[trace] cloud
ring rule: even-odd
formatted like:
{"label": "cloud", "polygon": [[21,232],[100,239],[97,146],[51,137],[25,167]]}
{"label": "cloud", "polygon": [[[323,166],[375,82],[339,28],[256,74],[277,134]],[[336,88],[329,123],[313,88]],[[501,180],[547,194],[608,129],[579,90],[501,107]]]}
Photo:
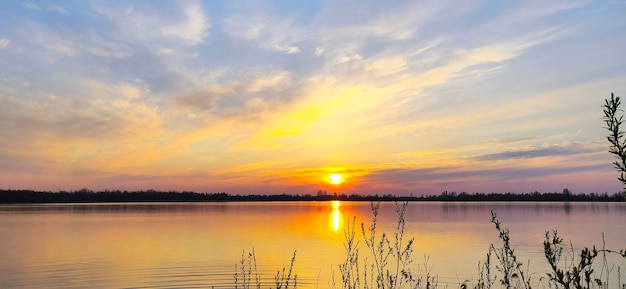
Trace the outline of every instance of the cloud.
{"label": "cloud", "polygon": [[279,71],[277,72],[269,73],[265,75],[261,75],[257,77],[253,77],[246,86],[246,90],[253,93],[258,92],[269,89],[279,90],[285,87],[285,85],[288,85],[291,79],[291,74],[285,71]]}
{"label": "cloud", "polygon": [[126,42],[144,46],[154,51],[168,51],[173,54],[173,48],[183,46],[194,46],[203,42],[208,35],[208,31],[210,28],[210,23],[208,18],[199,2],[195,1],[183,1],[175,4],[183,3],[187,6],[181,7],[176,7],[183,11],[164,11],[148,7],[122,6],[107,6],[112,3],[106,2],[100,3],[94,8],[95,12],[109,19],[116,29],[110,32],[117,39],[122,39]]}
{"label": "cloud", "polygon": [[288,54],[292,54],[299,53],[300,51],[300,49],[296,46],[283,46],[278,44],[274,44],[272,47],[274,50]]}
{"label": "cloud", "polygon": [[501,138],[489,141],[491,143],[501,144],[505,144],[521,142],[535,140],[539,138],[537,137],[503,137],[505,138]]}
{"label": "cloud", "polygon": [[10,42],[10,40],[5,38],[0,38],[0,49],[2,49],[8,47],[8,46]]}
{"label": "cloud", "polygon": [[583,7],[589,4],[590,0],[562,1],[555,1],[548,3],[536,0],[531,0],[523,3],[518,9],[514,9],[512,13],[506,15],[507,18],[524,21],[530,21],[537,18],[544,17],[561,12],[578,8]]}
{"label": "cloud", "polygon": [[[74,84],[78,91],[74,92],[81,97],[69,95],[50,97],[37,101],[12,97],[0,97],[2,105],[2,123],[7,126],[2,130],[13,138],[24,142],[39,137],[45,138],[86,139],[108,138],[113,139],[137,135],[135,124],[151,121],[157,122],[156,109],[142,102],[136,101],[138,94],[146,90],[125,84],[119,85],[111,85],[99,82],[92,82],[82,81]],[[119,106],[120,101],[126,101],[127,105],[123,107]]]}
{"label": "cloud", "polygon": [[249,75],[221,75],[228,79],[206,79],[207,83],[198,86],[189,92],[176,94],[171,98],[178,108],[190,109],[194,115],[204,115],[208,117],[251,118],[277,109],[287,104],[297,95],[293,93],[298,90],[299,85],[292,83],[292,75],[285,71],[272,71],[263,73],[253,73]]}
{"label": "cloud", "polygon": [[[390,40],[407,40],[414,36],[422,27],[425,22],[439,11],[445,7],[438,2],[446,2],[444,1],[428,1],[415,4],[402,4],[393,6],[387,9],[379,9],[375,10],[370,7],[370,11],[364,10],[368,13],[356,13],[347,18],[341,13],[336,12],[342,10],[339,6],[346,5],[346,3],[330,3],[320,17],[320,22],[327,23],[325,29],[321,33],[324,42],[335,40],[341,45],[348,41],[356,41],[360,42],[366,39],[376,38]],[[349,19],[353,21],[346,21]]]}
{"label": "cloud", "polygon": [[[39,95],[36,90],[27,98],[13,97],[0,94],[0,158],[4,159],[4,155],[11,155],[6,161],[0,163],[0,170],[17,170],[30,173],[41,171],[53,171],[67,177],[75,170],[90,168],[106,171],[123,166],[127,167],[143,166],[160,157],[155,153],[165,143],[162,126],[162,118],[158,108],[150,103],[147,89],[139,84],[119,83],[107,83],[74,79],[72,92],[62,92],[57,95]],[[16,95],[23,95],[26,90],[16,91]],[[118,162],[128,160],[126,165]]]}
{"label": "cloud", "polygon": [[52,62],[56,61],[57,58],[69,57],[73,57],[79,54],[79,47],[73,42],[54,32],[50,31],[46,31],[45,28],[39,31],[33,31],[31,41],[43,48],[49,53],[49,59]]}
{"label": "cloud", "polygon": [[[324,107],[313,125],[307,128],[311,133],[301,132],[302,135],[332,138],[332,135],[341,135],[350,134],[354,140],[382,141],[387,138],[398,138],[398,141],[415,142],[402,135],[413,133],[417,135],[425,134],[431,137],[436,134],[435,127],[458,126],[464,127],[473,123],[465,121],[460,124],[452,124],[467,115],[469,120],[482,115],[469,110],[455,111],[458,117],[443,118],[436,111],[438,102],[446,108],[458,109],[458,105],[451,105],[449,100],[442,96],[429,98],[422,92],[426,87],[446,85],[469,72],[483,69],[484,65],[495,63],[499,65],[518,56],[531,47],[540,43],[531,37],[521,36],[514,39],[498,43],[493,43],[468,49],[443,50],[440,59],[424,65],[422,61],[428,57],[428,52],[438,46],[431,41],[421,42],[407,48],[412,54],[401,54],[391,50],[384,50],[377,55],[363,56],[359,54],[352,55],[348,54],[334,62],[327,63],[324,72],[329,74],[318,88],[313,90],[301,107]],[[316,140],[303,140],[299,145],[306,147],[320,145]],[[341,123],[344,125],[333,127],[331,123]],[[345,122],[341,119],[350,119],[355,121]],[[324,129],[330,125],[333,129]]]}
{"label": "cloud", "polygon": [[200,43],[204,41],[208,34],[207,30],[210,28],[208,18],[204,13],[199,3],[195,2],[189,2],[189,6],[184,9],[185,20],[181,23],[166,26],[160,29],[163,35],[182,39],[192,45]]}
{"label": "cloud", "polygon": [[97,56],[109,58],[125,58],[129,57],[132,53],[132,49],[127,45],[110,40],[106,40],[94,33],[89,33],[85,36],[78,37],[78,47],[83,51],[92,55]]}
{"label": "cloud", "polygon": [[245,40],[249,41],[258,39],[262,36],[268,32],[268,25],[270,20],[263,19],[260,17],[255,17],[233,16],[222,21],[223,23],[224,30],[232,36],[233,38]]}
{"label": "cloud", "polygon": [[42,8],[37,5],[31,2],[23,2],[22,4],[26,9],[35,10],[42,10],[40,9]]}
{"label": "cloud", "polygon": [[127,45],[111,39],[106,39],[92,31],[84,34],[71,31],[55,31],[40,25],[32,24],[25,28],[22,34],[26,36],[26,41],[41,49],[47,62],[55,62],[61,58],[71,58],[80,56],[85,54],[99,57],[120,59],[129,57],[132,53],[132,48]]}
{"label": "cloud", "polygon": [[60,6],[56,4],[51,4],[47,6],[48,11],[52,12],[65,14],[69,14],[69,11],[63,7]]}
{"label": "cloud", "polygon": [[380,75],[384,75],[395,74],[401,72],[406,69],[406,62],[404,58],[400,56],[393,56],[395,57],[388,58],[369,61],[365,65],[365,71],[374,71]]}
{"label": "cloud", "polygon": [[593,152],[587,148],[583,148],[575,145],[571,145],[569,146],[556,146],[541,148],[532,148],[523,150],[509,151],[482,155],[475,158],[476,160],[483,161],[510,160],[508,159],[523,159],[558,156],[571,155]]}
{"label": "cloud", "polygon": [[427,187],[433,188],[433,186],[445,187],[446,184],[462,184],[453,186],[458,187],[464,190],[471,190],[475,188],[481,188],[481,190],[490,190],[489,185],[478,185],[483,182],[503,182],[512,181],[521,182],[539,178],[545,179],[554,176],[586,172],[594,172],[600,170],[608,170],[611,168],[610,164],[579,164],[581,165],[563,167],[557,166],[533,167],[513,167],[491,168],[459,167],[448,167],[417,169],[386,169],[374,170],[369,174],[361,178],[365,185],[370,184],[392,184],[396,187],[414,188]]}
{"label": "cloud", "polygon": [[[5,99],[5,103],[6,111],[2,111],[4,115],[3,120],[5,124],[4,132],[10,136],[15,140],[19,140],[23,142],[32,140],[38,136],[42,137],[51,134],[57,134],[62,137],[79,138],[86,136],[96,137],[103,134],[107,134],[111,129],[116,129],[119,124],[110,118],[110,114],[103,111],[96,112],[90,111],[94,108],[92,103],[90,108],[86,107],[84,113],[78,110],[69,112],[65,115],[45,111],[49,106],[41,104],[34,104],[17,100]],[[13,111],[13,113],[8,113],[8,111]],[[81,105],[85,106],[84,101]]]}
{"label": "cloud", "polygon": [[351,55],[344,55],[337,58],[337,63],[346,63],[346,62],[362,60],[363,58],[363,56],[358,54],[355,54]]}
{"label": "cloud", "polygon": [[542,42],[527,36],[524,36],[517,39],[499,43],[491,44],[471,49],[457,49],[448,56],[448,60],[408,80],[423,87],[442,84],[447,82],[454,78],[459,77],[464,73],[470,73],[475,74],[477,70],[490,70],[493,68],[485,65],[490,64],[495,64],[510,60],[518,56],[525,51]]}
{"label": "cloud", "polygon": [[[336,59],[350,55],[361,55],[367,58],[376,54],[394,51],[406,55],[406,48],[426,40],[438,37],[437,33],[445,34],[449,38],[447,27],[441,30],[424,29],[441,19],[441,15],[447,15],[446,19],[452,19],[457,13],[458,7],[465,7],[469,5],[446,6],[447,1],[423,1],[419,3],[400,3],[383,7],[376,5],[364,7],[358,2],[346,2],[337,3],[329,2],[317,17],[314,27],[307,27],[298,31],[298,35],[306,35],[315,46],[324,48],[324,55],[332,59]],[[349,14],[349,18],[342,12],[352,5],[364,8],[358,12]]]}
{"label": "cloud", "polygon": [[[47,11],[55,13],[68,14],[69,14],[69,11],[65,8],[57,4],[49,4],[46,8]],[[40,6],[34,3],[30,2],[22,2],[23,7],[30,10],[40,11],[44,9]]]}
{"label": "cloud", "polygon": [[223,29],[232,39],[252,42],[258,47],[264,50],[275,51],[287,54],[293,54],[300,53],[301,49],[298,44],[301,42],[309,42],[308,27],[294,26],[293,20],[289,18],[280,18],[263,15],[236,15],[227,18],[222,21]]}
{"label": "cloud", "polygon": [[147,88],[140,88],[133,86],[125,84],[123,85],[118,86],[115,88],[119,91],[119,95],[120,95],[128,99],[134,100],[144,96],[149,93],[149,89]]}

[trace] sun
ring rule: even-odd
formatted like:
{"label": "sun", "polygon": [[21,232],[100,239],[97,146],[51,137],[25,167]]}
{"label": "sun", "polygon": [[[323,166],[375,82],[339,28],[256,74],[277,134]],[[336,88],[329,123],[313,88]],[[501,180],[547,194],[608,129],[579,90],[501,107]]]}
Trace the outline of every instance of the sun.
{"label": "sun", "polygon": [[341,174],[335,173],[336,174],[331,174],[329,177],[331,183],[335,185],[337,185],[341,184],[343,180],[343,176]]}

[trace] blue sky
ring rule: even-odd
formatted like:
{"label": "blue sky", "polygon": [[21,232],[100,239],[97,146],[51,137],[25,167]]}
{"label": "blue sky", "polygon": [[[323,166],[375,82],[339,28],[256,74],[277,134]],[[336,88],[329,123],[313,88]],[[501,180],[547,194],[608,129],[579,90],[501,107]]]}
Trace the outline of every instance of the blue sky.
{"label": "blue sky", "polygon": [[[626,16],[626,1],[386,1],[90,1],[2,1],[0,9],[0,187],[43,189],[152,189],[242,193],[313,193],[320,189],[350,193],[407,194],[438,193],[442,191],[499,192],[559,191],[566,187],[575,192],[615,192],[621,189],[604,134],[601,105],[611,92],[624,96],[626,80]],[[346,182],[336,187],[327,181],[330,173],[343,173]]]}

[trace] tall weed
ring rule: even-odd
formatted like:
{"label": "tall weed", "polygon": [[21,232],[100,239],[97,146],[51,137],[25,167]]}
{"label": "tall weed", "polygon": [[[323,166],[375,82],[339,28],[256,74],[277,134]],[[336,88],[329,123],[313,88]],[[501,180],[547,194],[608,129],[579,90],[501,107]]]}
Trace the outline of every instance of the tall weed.
{"label": "tall weed", "polygon": [[[262,284],[260,274],[258,273],[255,253],[254,248],[246,255],[243,251],[240,262],[235,264],[234,280],[236,289],[249,289],[253,288],[260,289]],[[288,270],[285,268],[276,272],[274,279],[275,289],[280,289],[297,288],[297,274],[292,275],[296,257],[296,251],[294,251]]]}
{"label": "tall weed", "polygon": [[[405,234],[405,214],[409,202],[399,204],[396,201],[395,206],[397,218],[396,228],[390,240],[386,232],[379,233],[377,227],[380,207],[380,203],[371,203],[372,220],[369,226],[361,222],[361,232],[367,251],[363,258],[362,267],[360,267],[359,242],[355,240],[355,227],[356,219],[348,223],[344,232],[346,239],[344,243],[346,258],[343,263],[339,265],[342,283],[340,288],[345,289],[361,288],[368,289],[394,289],[405,288],[434,289],[437,285],[437,277],[432,275],[428,262],[428,257],[424,258],[423,268],[418,265],[415,273],[411,269],[414,238],[407,238]],[[337,288],[337,284],[333,281],[330,287]]]}
{"label": "tall weed", "polygon": [[[555,229],[552,233],[546,231],[544,245],[544,255],[551,269],[547,274],[551,283],[554,288],[572,289],[590,289],[592,288],[605,289],[609,288],[609,276],[613,267],[609,266],[607,254],[616,254],[626,259],[626,251],[622,249],[618,251],[605,248],[604,240],[602,249],[597,249],[594,245],[592,248],[584,247],[577,256],[571,243],[569,257],[562,258],[564,249],[563,240],[559,235]],[[617,282],[617,289],[626,287],[626,284],[621,284],[621,269],[618,265],[617,270],[618,277]],[[600,266],[600,270],[599,274],[595,274],[596,266]],[[599,256],[602,258],[599,265],[595,262]]]}
{"label": "tall weed", "polygon": [[[478,263],[478,280],[472,285],[468,279],[460,284],[460,289],[491,289],[495,287],[507,289],[530,289],[540,285],[545,289],[626,289],[621,276],[621,267],[609,264],[609,256],[626,257],[626,250],[607,250],[603,240],[602,249],[590,248],[583,248],[578,255],[570,244],[569,254],[564,254],[563,238],[559,237],[556,230],[545,234],[544,255],[550,269],[538,282],[531,280],[528,265],[525,269],[511,244],[510,230],[502,226],[495,212],[491,211],[491,221],[495,226],[500,242],[498,246],[490,244],[485,260]],[[438,276],[432,273],[429,256],[425,255],[422,263],[413,265],[414,238],[406,236],[405,228],[406,224],[405,218],[408,202],[400,203],[395,202],[395,209],[397,220],[395,230],[390,236],[385,232],[379,232],[378,223],[381,203],[371,203],[372,218],[370,224],[361,223],[361,236],[366,247],[360,248],[361,241],[357,239],[356,226],[356,217],[347,222],[344,231],[344,245],[345,259],[338,267],[341,280],[337,281],[333,270],[329,288],[354,289],[438,289]],[[258,273],[254,249],[247,254],[242,253],[241,261],[235,265],[235,288],[250,289],[260,289],[263,282]],[[297,252],[294,251],[289,267],[277,272],[274,278],[275,289],[297,288],[297,274],[292,274]],[[610,274],[617,274],[617,284],[609,287]],[[360,249],[365,249],[363,255]]]}

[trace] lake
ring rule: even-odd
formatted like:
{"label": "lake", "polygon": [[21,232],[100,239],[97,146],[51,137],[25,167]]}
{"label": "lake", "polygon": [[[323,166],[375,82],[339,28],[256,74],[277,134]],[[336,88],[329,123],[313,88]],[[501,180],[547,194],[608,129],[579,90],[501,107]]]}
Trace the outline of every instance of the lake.
{"label": "lake", "polygon": [[[344,230],[348,221],[356,220],[361,255],[366,256],[360,225],[363,221],[368,228],[372,215],[369,202],[264,202],[260,203],[131,203],[0,205],[0,288],[212,288],[234,288],[235,266],[254,249],[258,270],[263,282],[272,282],[277,270],[288,267],[295,250],[296,254],[293,272],[298,275],[298,288],[328,288],[334,271],[338,275],[338,266],[344,259]],[[406,213],[406,236],[415,238],[413,258],[415,267],[423,263],[426,255],[431,272],[438,276],[440,288],[456,288],[465,280],[476,279],[478,262],[484,259],[490,244],[500,245],[497,232],[491,221],[491,210],[495,211],[503,226],[510,229],[511,242],[520,260],[535,273],[534,280],[544,276],[547,266],[543,258],[543,242],[546,231],[557,229],[561,237],[578,249],[584,246],[602,246],[603,233],[607,248],[626,248],[626,203],[490,202],[411,202]],[[378,230],[392,235],[396,226],[395,203],[381,203]],[[624,259],[616,258],[616,265],[626,268]]]}

